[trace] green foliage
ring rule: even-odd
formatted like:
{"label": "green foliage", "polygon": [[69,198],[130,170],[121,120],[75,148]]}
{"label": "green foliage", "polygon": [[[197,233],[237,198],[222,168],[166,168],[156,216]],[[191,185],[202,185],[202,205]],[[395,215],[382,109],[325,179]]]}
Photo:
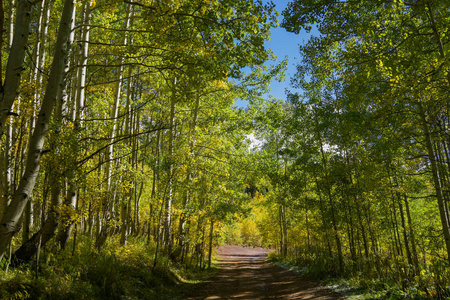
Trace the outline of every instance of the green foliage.
{"label": "green foliage", "polygon": [[239,226],[235,221],[231,220],[223,225],[221,229],[219,242],[220,244],[231,245],[242,245],[243,243],[242,241],[241,230]]}
{"label": "green foliage", "polygon": [[250,113],[254,120],[255,135],[264,140],[265,145],[256,151],[260,177],[256,182],[269,190],[265,197],[268,213],[259,212],[260,233],[264,237],[274,233],[279,257],[273,259],[297,266],[300,273],[313,278],[346,278],[374,297],[387,299],[447,297],[449,276],[445,270],[449,258],[448,231],[449,216],[441,209],[448,204],[449,194],[441,195],[441,190],[448,186],[448,100],[446,96],[450,82],[447,70],[448,36],[443,33],[449,22],[447,6],[439,1],[406,2],[354,1],[340,2],[324,0],[320,1],[292,1],[284,12],[283,28],[296,33],[316,27],[320,33],[300,47],[301,57],[296,74],[291,81],[301,93],[289,94],[287,103],[282,104],[272,100],[252,102]]}
{"label": "green foliage", "polygon": [[141,239],[131,239],[126,247],[117,248],[115,239],[106,245],[105,250],[100,253],[92,252],[89,240],[84,236],[78,246],[74,257],[68,252],[63,252],[59,254],[43,253],[37,280],[35,276],[34,262],[16,269],[11,269],[7,272],[1,271],[2,283],[0,287],[0,298],[6,299],[121,299],[125,297],[129,299],[177,299],[181,297],[178,285],[183,282],[194,282],[203,279],[206,274],[175,265],[166,268],[160,265],[156,268],[152,268],[154,253],[154,244],[148,245]]}
{"label": "green foliage", "polygon": [[[177,258],[187,265],[197,264],[203,269],[208,246],[215,244],[216,232],[211,233],[212,240],[206,242],[209,223],[220,227],[227,216],[244,211],[243,204],[248,199],[243,190],[243,183],[251,170],[247,157],[248,149],[243,141],[252,121],[249,115],[233,107],[234,100],[263,94],[274,77],[282,78],[286,62],[266,68],[264,62],[274,57],[264,44],[277,22],[274,4],[248,0],[212,1],[154,1],[126,2],[114,0],[79,1],[76,6],[73,33],[74,41],[67,59],[67,74],[57,101],[42,150],[45,155],[37,165],[32,152],[27,159],[28,145],[36,117],[39,111],[46,88],[55,42],[64,1],[33,1],[30,42],[24,48],[29,49],[18,97],[13,105],[18,117],[8,117],[8,136],[1,137],[11,145],[1,147],[1,186],[7,185],[1,196],[2,210],[19,184],[28,160],[41,170],[35,186],[27,186],[25,194],[32,202],[32,209],[24,220],[23,241],[14,236],[12,249],[23,247],[27,238],[45,226],[60,241],[48,247],[42,269],[64,268],[55,261],[66,260],[63,265],[72,263],[62,254],[55,254],[69,242],[89,232],[96,248],[104,248],[102,244],[108,238],[117,239],[117,232],[122,233],[121,245],[125,245],[129,236],[145,238],[158,245],[156,266],[170,264],[168,249],[188,249]],[[123,274],[132,271],[121,267],[122,259],[112,249],[99,253],[92,249],[83,249],[85,258],[91,257],[92,261],[84,261],[88,270],[57,270],[59,274],[70,274],[67,282],[56,285],[51,290],[80,282],[92,293],[113,298],[126,293],[130,288],[119,283]],[[8,34],[2,45],[2,62],[15,54],[9,53]],[[23,204],[15,207],[14,220],[22,220]],[[8,20],[3,24],[6,32],[14,33],[13,23]],[[5,13],[14,15],[14,10],[8,1]],[[48,222],[52,210],[57,212],[55,220]],[[252,68],[251,74],[243,75],[242,68]],[[238,85],[231,78],[242,80]],[[22,227],[22,221],[13,226]],[[171,236],[161,241],[166,234]],[[246,233],[246,240],[252,238]]]}

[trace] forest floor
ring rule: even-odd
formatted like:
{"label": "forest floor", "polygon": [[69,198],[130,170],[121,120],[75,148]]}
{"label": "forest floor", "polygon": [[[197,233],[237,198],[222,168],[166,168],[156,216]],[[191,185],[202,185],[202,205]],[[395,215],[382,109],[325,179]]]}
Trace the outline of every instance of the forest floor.
{"label": "forest floor", "polygon": [[211,278],[211,280],[194,287],[190,296],[190,300],[211,299],[312,299],[331,300],[344,299],[341,295],[325,287],[321,287],[316,283],[301,277],[290,271],[281,268],[265,261],[265,259],[270,250],[259,248],[255,248],[236,246],[221,246],[217,250],[221,271]]}

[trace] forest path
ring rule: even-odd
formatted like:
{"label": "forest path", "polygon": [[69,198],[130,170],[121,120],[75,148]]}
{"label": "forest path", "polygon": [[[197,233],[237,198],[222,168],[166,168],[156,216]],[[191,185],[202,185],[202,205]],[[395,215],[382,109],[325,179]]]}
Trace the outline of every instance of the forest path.
{"label": "forest path", "polygon": [[344,299],[343,297],[327,288],[318,286],[317,283],[307,280],[289,271],[276,266],[265,261],[266,256],[271,251],[261,248],[251,248],[236,246],[221,246],[217,250],[220,260],[221,271],[208,282],[194,292],[194,294],[188,299],[192,300],[233,299],[320,299],[325,300]]}

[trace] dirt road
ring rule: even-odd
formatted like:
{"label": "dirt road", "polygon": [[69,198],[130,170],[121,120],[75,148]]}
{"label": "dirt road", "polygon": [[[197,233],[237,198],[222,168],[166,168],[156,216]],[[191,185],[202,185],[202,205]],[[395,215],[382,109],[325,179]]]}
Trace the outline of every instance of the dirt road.
{"label": "dirt road", "polygon": [[221,261],[222,271],[208,283],[196,291],[194,295],[187,299],[193,300],[206,299],[210,300],[215,299],[317,299],[328,300],[345,299],[338,294],[326,288],[304,279],[289,271],[265,262],[265,258],[269,251],[261,248],[247,248],[236,246],[221,246],[217,251]]}

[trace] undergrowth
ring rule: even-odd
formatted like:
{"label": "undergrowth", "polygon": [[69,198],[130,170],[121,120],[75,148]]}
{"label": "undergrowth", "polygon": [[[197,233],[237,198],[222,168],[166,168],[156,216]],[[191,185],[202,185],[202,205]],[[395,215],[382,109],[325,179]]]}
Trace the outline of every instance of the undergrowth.
{"label": "undergrowth", "polygon": [[374,276],[374,272],[351,272],[341,275],[333,268],[327,269],[327,263],[321,264],[312,262],[308,263],[299,263],[294,257],[282,258],[275,252],[271,252],[268,256],[267,260],[285,269],[289,269],[305,278],[318,281],[323,285],[325,285],[352,300],[357,299],[386,299],[390,300],[403,299],[450,299],[450,287],[446,283],[450,278],[449,270],[445,268],[446,262],[438,261],[440,262],[433,261],[426,269],[422,269],[419,275],[410,278],[408,282],[396,278],[394,270],[391,268],[384,273],[383,276]]}
{"label": "undergrowth", "polygon": [[95,251],[88,238],[83,238],[72,255],[72,250],[61,251],[56,255],[52,244],[48,250],[42,252],[38,270],[36,275],[36,261],[32,261],[28,264],[6,271],[6,261],[2,262],[0,273],[0,299],[184,299],[183,291],[188,290],[190,284],[198,282],[208,274],[193,267],[189,268],[184,265],[178,265],[162,256],[157,265],[153,269],[154,247],[137,238],[130,238],[127,246],[119,247],[118,242],[113,237],[101,252]]}

